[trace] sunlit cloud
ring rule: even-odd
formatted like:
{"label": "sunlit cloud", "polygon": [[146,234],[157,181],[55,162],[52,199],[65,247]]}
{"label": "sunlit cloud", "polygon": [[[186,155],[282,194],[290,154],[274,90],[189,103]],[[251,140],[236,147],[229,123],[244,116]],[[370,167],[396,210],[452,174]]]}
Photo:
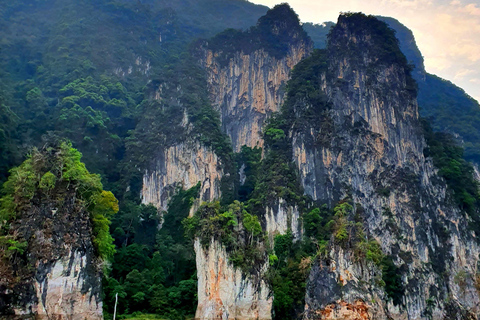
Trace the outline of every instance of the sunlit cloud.
{"label": "sunlit cloud", "polygon": [[[480,5],[472,0],[342,0],[333,1],[287,0],[298,14],[303,22],[321,23],[325,21],[336,21],[340,12],[359,11],[369,14],[389,16],[397,19],[413,31],[418,45],[425,59],[425,66],[427,71],[453,82],[462,88],[473,97],[480,98],[480,84],[470,80],[480,78]],[[252,2],[266,5],[271,7],[286,0],[253,0]]]}
{"label": "sunlit cloud", "polygon": [[[461,80],[466,77],[470,75],[475,74],[476,72],[475,70],[467,69],[463,69],[459,71],[458,71],[455,76],[454,79],[457,80]],[[472,80],[477,80],[475,79],[470,79],[470,82],[472,82]]]}

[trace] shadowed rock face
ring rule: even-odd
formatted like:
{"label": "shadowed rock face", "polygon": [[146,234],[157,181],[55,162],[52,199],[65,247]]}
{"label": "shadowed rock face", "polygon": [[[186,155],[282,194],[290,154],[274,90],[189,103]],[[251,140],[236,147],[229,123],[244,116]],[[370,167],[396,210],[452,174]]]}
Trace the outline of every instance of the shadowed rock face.
{"label": "shadowed rock face", "polygon": [[[430,160],[423,156],[425,145],[419,120],[415,92],[411,88],[409,75],[401,58],[391,58],[381,54],[392,34],[382,31],[381,23],[359,15],[340,16],[337,26],[333,29],[328,46],[328,69],[319,88],[326,94],[332,105],[328,112],[332,130],[327,144],[311,128],[293,133],[293,155],[298,167],[305,192],[315,199],[332,204],[348,195],[363,208],[362,219],[368,235],[377,240],[385,253],[391,255],[400,273],[404,294],[396,305],[389,300],[377,282],[379,271],[375,266],[355,259],[351,251],[335,247],[328,253],[328,258],[314,266],[308,280],[305,319],[423,319],[429,315],[436,319],[443,319],[455,309],[459,320],[462,313],[478,314],[478,294],[475,281],[479,249],[473,235],[468,228],[466,215],[450,202],[444,182],[438,176]],[[468,275],[460,287],[455,278],[459,273]],[[386,187],[389,193],[379,192]]]}
{"label": "shadowed rock face", "polygon": [[95,256],[92,241],[92,232],[89,213],[85,210],[82,204],[77,202],[74,190],[67,190],[67,194],[63,201],[59,203],[52,199],[37,197],[32,200],[34,206],[22,213],[19,218],[12,226],[24,239],[28,239],[27,261],[15,261],[19,264],[10,266],[20,281],[16,283],[12,291],[2,291],[2,300],[9,301],[13,307],[9,310],[2,310],[2,318],[13,319],[33,316],[37,319],[72,319],[76,320],[91,319],[103,319],[103,315],[101,295],[101,278],[100,261]]}

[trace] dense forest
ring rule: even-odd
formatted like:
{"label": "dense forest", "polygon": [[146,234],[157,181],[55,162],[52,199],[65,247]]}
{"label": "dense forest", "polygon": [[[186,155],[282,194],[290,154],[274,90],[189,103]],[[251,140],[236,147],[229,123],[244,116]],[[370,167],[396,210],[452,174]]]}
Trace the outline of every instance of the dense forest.
{"label": "dense forest", "polygon": [[[208,48],[229,47],[231,52],[223,50],[225,64],[237,50],[253,51],[264,45],[272,56],[284,55],[289,34],[272,34],[271,22],[286,14],[277,9],[258,20],[268,9],[242,0],[131,1],[17,0],[3,4],[0,9],[0,181],[4,183],[0,213],[0,247],[8,247],[10,256],[20,260],[23,248],[20,238],[10,238],[9,227],[16,219],[10,213],[20,211],[34,194],[51,194],[55,189],[67,194],[75,184],[81,186],[78,195],[93,221],[95,250],[98,256],[109,261],[104,270],[103,295],[105,319],[111,318],[117,293],[120,300],[117,319],[134,318],[146,313],[160,318],[179,319],[193,317],[197,303],[197,280],[193,242],[197,236],[207,245],[211,237],[218,238],[231,254],[231,263],[244,271],[267,259],[270,265],[267,278],[275,296],[273,307],[276,320],[297,317],[304,305],[308,261],[325,252],[329,239],[340,245],[352,245],[357,255],[383,269],[383,285],[390,299],[397,302],[402,291],[391,256],[383,254],[376,240],[369,240],[358,217],[363,209],[347,197],[330,208],[306,197],[299,182],[297,169],[291,159],[292,141],[287,132],[320,124],[331,105],[317,87],[319,74],[326,71],[326,50],[318,49],[296,66],[287,85],[285,102],[280,112],[269,119],[264,131],[265,149],[243,147],[240,153],[233,153],[227,134],[222,133],[219,114],[212,107],[208,98],[204,71],[196,64],[196,46],[206,41]],[[425,125],[426,150],[452,191],[454,201],[472,217],[472,229],[479,233],[477,182],[472,179],[473,169],[469,161],[480,163],[480,106],[460,89],[429,73],[422,80],[412,71],[418,86],[418,99]],[[184,138],[186,130],[181,124],[185,111],[191,124],[188,134],[215,151],[230,176],[222,181],[222,197],[219,201],[203,204],[192,217],[188,217],[201,185],[185,190],[179,187],[169,202],[167,211],[160,214],[154,206],[142,204],[139,197],[144,169],[150,167],[157,150]],[[263,244],[267,236],[261,225],[261,211],[280,197],[303,211],[305,237],[296,243],[291,233],[276,236],[273,251]],[[391,46],[382,47],[388,57],[407,68],[405,57],[397,49],[393,31],[380,24],[378,37],[390,36]],[[332,22],[324,25],[303,24],[303,28],[319,48],[324,48]],[[405,53],[410,63],[423,70],[421,56],[416,47]],[[241,186],[237,180],[240,167],[244,168],[246,179]],[[314,109],[298,110],[299,101],[310,104]],[[287,24],[298,25],[298,17],[290,15]],[[154,99],[159,87],[163,90],[161,99]]]}

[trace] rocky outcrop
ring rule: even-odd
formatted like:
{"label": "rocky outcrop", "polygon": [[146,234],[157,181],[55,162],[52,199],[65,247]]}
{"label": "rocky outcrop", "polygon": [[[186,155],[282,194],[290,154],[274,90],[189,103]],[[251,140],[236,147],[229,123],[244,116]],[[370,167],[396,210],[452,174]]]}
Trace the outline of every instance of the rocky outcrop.
{"label": "rocky outcrop", "polygon": [[34,284],[38,299],[38,304],[36,307],[36,319],[69,319],[73,320],[96,319],[103,319],[102,303],[98,296],[98,292],[94,292],[92,287],[89,288],[83,284],[91,281],[89,273],[92,268],[88,265],[89,261],[86,255],[78,251],[76,251],[50,264],[41,267],[42,272],[37,272]]}
{"label": "rocky outcrop", "polygon": [[265,50],[256,51],[250,54],[236,53],[233,59],[229,61],[228,66],[222,67],[216,60],[217,54],[211,51],[207,51],[203,63],[207,72],[210,95],[213,106],[221,113],[223,131],[231,137],[234,151],[239,152],[242,145],[246,145],[250,147],[263,147],[262,131],[266,118],[274,112],[278,112],[283,101],[284,88],[293,67],[308,54],[309,48],[304,44],[290,47],[289,54],[281,59],[272,58]]}
{"label": "rocky outcrop", "polygon": [[[275,15],[277,11],[281,17],[275,18],[279,25],[264,27],[271,28],[267,32],[272,33],[272,37],[285,34],[289,35],[285,42],[276,45],[283,45],[287,48],[285,53],[280,56],[274,55],[266,48],[262,48],[249,52],[246,47],[239,47],[227,62],[223,62],[225,51],[230,50],[229,45],[215,49],[203,48],[200,64],[206,69],[208,86],[211,101],[214,108],[220,112],[223,131],[230,136],[234,152],[239,152],[242,145],[263,147],[262,131],[265,121],[269,115],[278,111],[283,102],[286,82],[288,81],[292,68],[312,51],[313,46],[311,41],[303,32],[297,21],[291,26],[280,24],[283,18],[286,22],[296,14],[289,8],[275,8],[268,12],[266,17]],[[263,28],[263,24],[259,22],[258,28]],[[248,35],[254,38],[254,31]],[[232,41],[241,41],[239,38]]]}
{"label": "rocky outcrop", "polygon": [[480,251],[473,234],[468,227],[468,217],[452,203],[444,181],[438,177],[431,161],[423,156],[425,145],[419,120],[415,93],[401,57],[394,61],[382,55],[382,45],[389,42],[388,33],[376,34],[371,23],[378,23],[360,15],[345,15],[340,17],[337,25],[331,34],[328,49],[328,69],[318,87],[332,104],[327,113],[331,130],[327,139],[314,127],[293,132],[293,154],[306,193],[316,200],[331,204],[347,196],[363,208],[362,218],[369,237],[376,239],[386,254],[391,256],[401,275],[403,297],[394,304],[382,294],[382,286],[371,281],[379,275],[374,267],[366,268],[349,253],[332,249],[327,258],[313,266],[307,287],[305,319],[434,319],[460,319],[468,313],[473,317],[480,312],[477,288],[477,264]]}
{"label": "rocky outcrop", "polygon": [[303,233],[303,227],[301,223],[300,214],[297,205],[291,206],[284,200],[280,198],[276,202],[272,207],[267,206],[265,214],[265,225],[266,229],[265,231],[269,238],[271,244],[273,245],[275,235],[279,234],[284,235],[290,230],[295,240],[300,240]]}
{"label": "rocky outcrop", "polygon": [[[0,298],[10,305],[10,309],[0,309],[1,319],[21,319],[32,316],[36,319],[71,319],[75,320],[92,319],[103,319],[103,314],[101,294],[101,262],[95,255],[92,240],[92,231],[90,221],[90,214],[83,207],[82,201],[76,201],[75,190],[68,190],[66,197],[57,203],[43,198],[35,197],[32,201],[36,205],[25,211],[11,227],[22,238],[27,240],[26,257],[14,259],[7,272],[7,277],[2,277],[0,288]],[[0,307],[6,307],[1,303]],[[3,267],[1,272],[6,271]]]}
{"label": "rocky outcrop", "polygon": [[[272,318],[271,312],[273,299],[269,287],[262,278],[244,274],[240,269],[234,267],[228,260],[228,254],[223,246],[216,240],[212,240],[207,248],[202,245],[199,239],[195,239],[195,245],[198,285],[198,304],[195,319],[203,319],[207,320],[222,319],[250,320],[253,319],[264,320]],[[261,267],[261,273],[264,273],[268,267],[268,263]]]}
{"label": "rocky outcrop", "polygon": [[388,298],[379,286],[381,280],[381,270],[370,262],[360,261],[351,252],[335,245],[329,252],[327,257],[313,264],[308,281],[308,286],[306,294],[305,319],[349,319],[374,320],[389,319],[389,314],[386,306],[383,302]]}
{"label": "rocky outcrop", "polygon": [[211,149],[197,142],[187,141],[162,149],[156,158],[154,167],[150,170],[146,170],[143,177],[142,202],[146,204],[152,204],[162,210],[166,211],[169,199],[175,192],[177,187],[182,187],[188,189],[201,182],[200,197],[201,201],[208,201],[220,198],[220,184],[223,173],[218,156]]}

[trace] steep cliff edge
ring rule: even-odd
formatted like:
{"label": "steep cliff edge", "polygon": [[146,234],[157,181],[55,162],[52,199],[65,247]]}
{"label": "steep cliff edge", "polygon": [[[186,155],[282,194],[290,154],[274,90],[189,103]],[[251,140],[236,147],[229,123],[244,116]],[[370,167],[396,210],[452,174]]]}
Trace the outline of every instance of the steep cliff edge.
{"label": "steep cliff edge", "polygon": [[239,152],[242,145],[263,147],[263,136],[262,131],[266,118],[274,112],[278,112],[283,102],[286,83],[294,66],[311,52],[313,44],[301,27],[297,16],[289,6],[285,4],[275,7],[259,20],[258,25],[243,33],[233,30],[228,30],[201,44],[200,62],[207,72],[208,89],[213,107],[221,113],[222,129],[231,139],[234,152]]}
{"label": "steep cliff edge", "polygon": [[[213,107],[220,113],[222,131],[230,137],[234,153],[244,151],[243,146],[252,148],[264,146],[263,139],[265,121],[273,113],[279,111],[284,97],[286,83],[294,66],[312,51],[312,43],[301,27],[297,16],[288,5],[284,4],[275,7],[260,19],[256,26],[245,32],[228,30],[207,41],[200,43],[197,51],[202,67],[206,70],[209,96]],[[248,240],[248,236],[243,233],[250,225],[242,220],[243,212],[237,216],[238,226],[232,232],[238,238],[233,246],[229,237],[222,236],[224,227],[228,230],[228,225],[222,227],[216,226],[217,233],[210,236],[199,230],[195,242],[195,250],[197,258],[198,290],[198,304],[196,319],[272,319],[272,291],[267,278],[269,267],[268,256],[265,252],[267,246],[261,237],[251,244]],[[274,237],[292,230],[296,239],[300,239],[302,231],[298,208],[279,197],[261,210],[266,213],[260,215],[264,231],[257,220],[256,238],[261,234],[269,239],[269,250],[273,249]],[[231,210],[224,213],[217,212],[215,219],[204,217],[199,221],[224,221],[225,217]],[[241,189],[245,182],[244,172],[246,164],[239,161],[238,166]],[[203,206],[195,215],[201,215]],[[247,217],[256,217],[244,211]]]}
{"label": "steep cliff edge", "polygon": [[[230,259],[230,255],[222,244],[213,239],[207,248],[201,244],[200,240],[196,238],[195,245],[199,293],[198,298],[198,304],[195,319],[230,319],[247,320],[255,319],[262,320],[271,319],[272,298],[270,289],[264,279],[253,279],[239,268],[233,267]],[[263,273],[267,270],[268,264],[261,266]]]}
{"label": "steep cliff edge", "polygon": [[[328,103],[324,103],[315,121],[303,122],[301,127],[296,120],[292,131],[293,153],[305,191],[312,199],[331,204],[348,197],[361,208],[357,213],[369,238],[378,241],[384,254],[390,257],[400,278],[393,284],[375,280],[380,271],[373,263],[355,257],[353,239],[343,246],[335,242],[325,258],[315,263],[310,274],[307,289],[305,319],[421,319],[431,317],[435,319],[461,319],[478,315],[477,266],[479,249],[474,235],[468,227],[469,217],[454,204],[443,180],[439,178],[431,161],[424,157],[425,144],[418,116],[415,86],[408,71],[405,58],[398,48],[393,32],[375,18],[356,14],[341,15],[329,37],[324,70],[319,72],[316,89]],[[309,99],[298,99],[291,104],[295,114],[308,114],[308,110],[318,110],[319,104]],[[384,264],[382,272],[386,274],[387,269]]]}
{"label": "steep cliff edge", "polygon": [[83,164],[79,162],[81,155],[64,142],[60,147],[49,147],[41,152],[36,151],[19,167],[14,169],[11,176],[5,185],[5,195],[1,200],[0,271],[2,275],[0,286],[0,314],[2,318],[15,319],[30,317],[37,319],[103,319],[101,291],[102,260],[113,254],[112,239],[108,232],[109,217],[118,210],[118,203],[110,192],[103,191],[99,177],[88,173]]}
{"label": "steep cliff edge", "polygon": [[[471,225],[473,212],[455,203],[459,195],[444,182],[445,172],[435,167],[429,153],[418,111],[415,83],[392,30],[375,18],[357,14],[343,14],[330,34],[327,50],[309,52],[309,41],[302,33],[276,32],[289,25],[290,18],[278,26],[270,11],[256,27],[245,33],[230,30],[200,45],[200,60],[207,73],[207,108],[213,105],[220,115],[222,132],[231,138],[234,151],[247,152],[243,146],[264,147],[262,157],[254,161],[239,161],[228,170],[224,167],[225,159],[237,157],[230,148],[212,142],[198,120],[204,117],[187,104],[193,99],[182,99],[187,83],[170,84],[172,92],[169,98],[166,81],[158,91],[159,110],[168,110],[168,103],[183,111],[183,117],[176,113],[171,132],[161,137],[162,145],[155,151],[156,159],[143,176],[143,201],[165,209],[176,186],[191,187],[201,181],[201,199],[210,202],[194,208],[184,225],[195,246],[198,281],[197,319],[267,319],[271,318],[342,319],[474,319],[479,310],[477,263],[480,251]],[[226,200],[222,181],[227,177],[240,180],[230,200]],[[287,35],[279,48],[263,37],[267,34],[272,37]],[[286,87],[289,68],[300,58]],[[248,167],[257,160],[256,171]],[[245,173],[255,171],[253,180]],[[289,7],[281,5],[278,13]],[[235,194],[237,187],[245,193]]]}
{"label": "steep cliff edge", "polygon": [[215,199],[219,199],[221,194],[221,181],[223,174],[223,170],[220,165],[220,160],[213,150],[194,141],[187,141],[161,150],[155,161],[155,167],[151,170],[146,170],[143,179],[142,202],[148,204],[152,204],[163,211],[167,211],[168,202],[178,186],[188,190],[199,182],[201,182],[201,187],[199,197],[200,201],[211,201]]}
{"label": "steep cliff edge", "polygon": [[[230,143],[226,135],[221,132],[218,117],[208,101],[203,71],[191,61],[184,61],[172,75],[168,75],[151,85],[151,98],[145,107],[145,116],[137,127],[135,134],[135,142],[130,145],[131,162],[142,169],[142,182],[141,193],[142,203],[155,205],[161,211],[167,211],[168,203],[179,187],[185,189],[189,189],[200,182],[201,186],[198,201],[211,201],[222,197],[222,191],[233,192],[233,186],[232,179],[235,174]],[[146,159],[140,163],[137,158]],[[192,208],[192,213],[198,207],[198,205]]]}

